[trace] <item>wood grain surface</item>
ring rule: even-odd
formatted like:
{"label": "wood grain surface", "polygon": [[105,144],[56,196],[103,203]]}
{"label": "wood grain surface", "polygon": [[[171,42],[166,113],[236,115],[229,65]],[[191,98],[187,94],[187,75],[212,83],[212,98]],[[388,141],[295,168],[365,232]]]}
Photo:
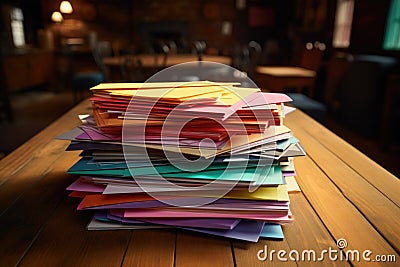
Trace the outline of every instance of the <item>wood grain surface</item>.
{"label": "wood grain surface", "polygon": [[394,176],[336,135],[297,109],[285,118],[285,122],[304,147],[308,156],[295,159],[298,183],[303,191],[290,194],[291,208],[296,222],[283,226],[285,240],[261,240],[256,243],[242,242],[174,229],[95,231],[85,230],[93,213],[86,211],[76,211],[78,200],[67,196],[65,188],[77,178],[64,172],[79,159],[79,152],[64,152],[68,142],[54,139],[56,136],[79,125],[78,114],[90,113],[89,101],[84,101],[9,155],[0,162],[0,266],[196,266],[367,266],[371,265],[396,266],[396,262],[369,262],[353,260],[331,260],[325,256],[323,262],[301,261],[281,261],[276,258],[260,261],[256,255],[260,250],[293,251],[313,250],[318,253],[329,248],[337,249],[336,240],[345,238],[347,245],[343,252],[354,250],[371,250],[371,260],[377,255],[394,255],[399,261],[400,237],[400,181]]}

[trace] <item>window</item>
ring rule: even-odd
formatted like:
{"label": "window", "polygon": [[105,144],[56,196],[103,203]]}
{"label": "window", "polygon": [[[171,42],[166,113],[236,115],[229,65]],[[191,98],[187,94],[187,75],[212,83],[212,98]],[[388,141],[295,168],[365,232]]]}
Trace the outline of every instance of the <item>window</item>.
{"label": "window", "polygon": [[21,9],[19,8],[15,7],[11,8],[11,28],[14,46],[17,47],[21,47],[25,45],[25,37],[23,23],[23,14]]}
{"label": "window", "polygon": [[383,47],[386,50],[400,50],[400,0],[392,0],[391,5],[389,11],[389,15],[387,21],[386,29]]}
{"label": "window", "polygon": [[345,48],[349,47],[350,43],[351,30],[353,17],[354,4],[354,0],[338,0],[336,10],[334,30],[333,37],[333,47],[338,48]]}

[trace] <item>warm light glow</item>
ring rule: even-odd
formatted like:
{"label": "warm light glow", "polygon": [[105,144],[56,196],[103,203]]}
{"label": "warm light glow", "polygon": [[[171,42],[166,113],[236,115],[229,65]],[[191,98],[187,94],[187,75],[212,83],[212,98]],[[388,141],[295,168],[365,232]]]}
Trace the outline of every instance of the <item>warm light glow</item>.
{"label": "warm light glow", "polygon": [[53,11],[51,18],[53,22],[61,22],[63,21],[63,17],[61,13],[57,11],[55,11],[54,13]]}
{"label": "warm light glow", "polygon": [[71,3],[68,1],[62,1],[60,5],[60,11],[63,13],[67,13],[69,14],[73,12],[73,9]]}

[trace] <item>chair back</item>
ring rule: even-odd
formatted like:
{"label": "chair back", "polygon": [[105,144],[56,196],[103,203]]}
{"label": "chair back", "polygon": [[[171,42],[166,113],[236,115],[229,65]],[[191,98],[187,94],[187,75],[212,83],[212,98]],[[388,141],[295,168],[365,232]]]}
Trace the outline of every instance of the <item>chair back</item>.
{"label": "chair back", "polygon": [[203,55],[205,52],[207,48],[207,45],[205,41],[200,41],[198,40],[194,42],[194,48],[198,57],[198,61],[202,61],[203,57]]}
{"label": "chair back", "polygon": [[233,66],[243,72],[248,76],[251,78],[253,78],[255,67],[257,66],[260,56],[262,52],[262,47],[255,41],[250,41],[250,42],[246,44],[242,44],[237,46],[234,52],[233,61],[234,61]]}
{"label": "chair back", "polygon": [[93,54],[94,59],[97,65],[103,73],[107,76],[108,72],[108,67],[104,64],[103,59],[106,57],[111,57],[113,53],[113,51],[111,43],[107,41],[99,41],[94,47],[92,52]]}
{"label": "chair back", "polygon": [[166,44],[162,44],[161,47],[161,51],[163,56],[161,66],[163,68],[165,68],[167,64],[168,56],[171,50],[169,46]]}
{"label": "chair back", "polygon": [[252,78],[254,74],[255,68],[258,64],[259,59],[262,52],[262,48],[260,44],[255,41],[250,41],[247,46],[248,52],[248,58],[249,56],[247,70],[247,75]]}
{"label": "chair back", "polygon": [[128,54],[123,57],[123,59],[121,63],[121,72],[123,80],[127,82],[139,82],[143,81],[143,66],[141,60],[136,55]]}
{"label": "chair back", "polygon": [[318,70],[321,64],[322,58],[326,47],[324,43],[320,43],[318,41],[313,43],[309,42],[304,46],[301,57],[300,62],[300,67],[301,67],[316,71]]}

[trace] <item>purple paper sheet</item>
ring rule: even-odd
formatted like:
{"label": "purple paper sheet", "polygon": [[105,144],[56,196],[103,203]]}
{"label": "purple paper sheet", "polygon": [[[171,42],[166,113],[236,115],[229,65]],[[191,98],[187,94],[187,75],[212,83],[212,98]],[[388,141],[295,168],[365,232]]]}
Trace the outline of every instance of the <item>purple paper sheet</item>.
{"label": "purple paper sheet", "polygon": [[84,181],[82,178],[79,178],[66,188],[67,190],[85,192],[89,192],[102,193],[104,190],[106,186],[98,184],[85,182]]}
{"label": "purple paper sheet", "polygon": [[[242,208],[249,208],[254,207],[268,209],[288,209],[289,207],[287,202],[269,201],[252,201],[229,199],[218,199],[208,205],[211,207],[215,206],[218,207],[222,207],[222,205],[229,205],[236,206]],[[114,204],[85,208],[86,209],[124,209],[147,208],[165,207],[169,205],[157,200],[147,200],[149,201],[130,202]],[[195,203],[201,203],[205,198],[183,198],[182,201],[184,203],[188,203],[189,201]]]}
{"label": "purple paper sheet", "polygon": [[84,132],[84,134],[82,134],[76,137],[76,139],[86,139],[88,138],[94,141],[116,141],[121,140],[121,137],[115,136],[110,135],[102,133],[97,130],[87,126],[81,126],[81,128]]}
{"label": "purple paper sheet", "polygon": [[203,211],[199,212],[182,210],[153,210],[149,209],[147,210],[143,210],[127,209],[124,213],[124,217],[133,219],[166,218],[210,218],[217,219],[215,218],[224,219],[231,218],[240,219],[257,220],[271,222],[287,223],[292,221],[290,210],[289,212],[272,213],[266,212],[261,211],[256,213],[228,212],[209,212]]}
{"label": "purple paper sheet", "polygon": [[264,222],[259,221],[245,220],[241,220],[237,226],[230,230],[205,229],[197,228],[185,228],[183,229],[209,234],[236,239],[254,242],[257,242],[260,236],[264,226]]}
{"label": "purple paper sheet", "polygon": [[165,225],[180,227],[195,227],[204,228],[223,229],[227,230],[232,229],[240,222],[240,219],[188,219],[184,218],[178,219],[142,219],[138,220],[123,218],[109,213],[105,216],[109,219],[124,223],[131,223],[136,224],[145,223],[149,223]]}
{"label": "purple paper sheet", "polygon": [[103,143],[97,142],[77,141],[72,141],[66,150],[68,151],[75,150],[122,150],[122,145],[117,144]]}
{"label": "purple paper sheet", "polygon": [[282,171],[282,175],[285,177],[286,176],[295,176],[296,174],[296,172],[292,171],[294,172],[290,172]]}
{"label": "purple paper sheet", "polygon": [[[186,230],[198,232],[213,235],[230,238],[248,241],[257,242],[262,232],[265,223],[260,221],[245,220],[241,220],[236,226],[231,229],[211,229],[191,227],[178,227]],[[95,217],[97,216],[98,219],[108,219],[104,212],[99,212],[101,213],[96,213]],[[149,223],[147,222],[140,222],[136,221],[130,223],[135,224],[141,225],[140,224]]]}

